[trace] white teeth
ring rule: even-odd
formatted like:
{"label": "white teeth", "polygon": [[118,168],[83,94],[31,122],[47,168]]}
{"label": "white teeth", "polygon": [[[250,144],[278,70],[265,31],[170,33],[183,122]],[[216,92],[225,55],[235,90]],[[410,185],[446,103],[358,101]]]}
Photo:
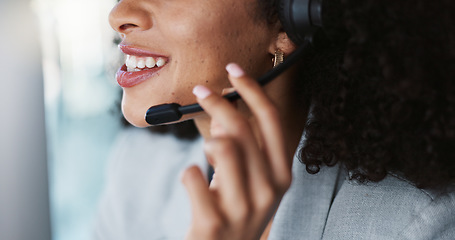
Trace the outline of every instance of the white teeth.
{"label": "white teeth", "polygon": [[162,58],[158,58],[156,62],[156,66],[158,67],[162,67],[165,63],[165,60]]}
{"label": "white teeth", "polygon": [[145,68],[146,63],[145,65],[145,59],[143,58],[139,58],[137,62],[137,68],[141,68],[139,69]]}
{"label": "white teeth", "polygon": [[152,57],[140,57],[129,55],[128,56],[127,54],[125,63],[127,67],[127,71],[129,72],[133,72],[140,71],[147,67],[147,68],[151,68],[156,67],[154,66],[160,67],[164,66],[166,64],[166,60],[164,58],[158,57],[156,60]]}
{"label": "white teeth", "polygon": [[126,64],[127,67],[132,68],[136,68],[137,64],[137,60],[136,56],[127,55]]}
{"label": "white teeth", "polygon": [[147,57],[145,63],[145,64],[148,68],[152,68],[155,66],[155,62],[156,63],[154,58],[152,57]]}

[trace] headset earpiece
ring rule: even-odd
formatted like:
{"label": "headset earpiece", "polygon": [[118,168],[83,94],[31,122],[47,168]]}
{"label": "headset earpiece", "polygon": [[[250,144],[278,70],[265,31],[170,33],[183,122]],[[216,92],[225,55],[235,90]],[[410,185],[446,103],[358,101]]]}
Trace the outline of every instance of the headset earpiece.
{"label": "headset earpiece", "polygon": [[319,29],[322,27],[322,4],[323,0],[279,0],[279,7],[278,11],[280,20],[289,38],[297,45],[301,45]]}

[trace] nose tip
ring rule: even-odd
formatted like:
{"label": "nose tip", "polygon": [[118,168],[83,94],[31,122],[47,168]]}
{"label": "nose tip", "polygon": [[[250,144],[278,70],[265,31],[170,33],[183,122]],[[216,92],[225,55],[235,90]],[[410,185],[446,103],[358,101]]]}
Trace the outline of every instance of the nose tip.
{"label": "nose tip", "polygon": [[111,11],[109,15],[109,22],[112,28],[116,31],[122,34],[126,34],[136,30],[146,30],[152,27],[152,13],[147,11],[145,7],[137,6],[140,4],[131,3],[131,1],[123,0],[118,3]]}

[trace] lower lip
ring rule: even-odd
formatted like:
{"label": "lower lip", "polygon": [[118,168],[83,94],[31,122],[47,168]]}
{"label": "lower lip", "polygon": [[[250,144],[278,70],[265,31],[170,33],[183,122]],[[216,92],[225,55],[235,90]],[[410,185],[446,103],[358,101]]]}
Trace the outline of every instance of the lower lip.
{"label": "lower lip", "polygon": [[124,65],[117,71],[116,78],[118,83],[121,87],[126,88],[132,87],[141,83],[152,77],[157,74],[158,71],[162,69],[162,67],[156,67],[149,69],[139,71],[135,72],[129,72],[125,69],[127,69],[126,65]]}

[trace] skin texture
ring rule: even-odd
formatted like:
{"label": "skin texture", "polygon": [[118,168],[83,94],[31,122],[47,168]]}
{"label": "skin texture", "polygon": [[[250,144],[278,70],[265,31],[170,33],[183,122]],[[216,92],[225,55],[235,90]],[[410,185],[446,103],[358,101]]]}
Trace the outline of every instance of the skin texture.
{"label": "skin texture", "polygon": [[169,58],[168,64],[154,77],[136,86],[124,89],[122,106],[125,117],[132,124],[141,127],[148,126],[143,117],[145,112],[150,106],[168,102],[175,102],[183,105],[195,102],[195,98],[191,93],[192,88],[199,83],[213,88],[216,92],[221,93],[222,89],[230,87],[224,68],[228,62],[237,62],[243,66],[250,75],[258,76],[271,68],[270,59],[275,47],[277,30],[255,19],[253,12],[256,6],[254,0],[243,1],[235,0],[224,1],[186,0],[163,1],[137,0],[122,0],[112,11],[109,18],[111,26],[121,34],[123,44],[136,47],[158,53]]}
{"label": "skin texture", "polygon": [[[272,68],[271,59],[276,49],[281,49],[287,56],[295,47],[283,32],[279,32],[279,26],[267,24],[266,20],[260,21],[256,15],[257,0],[183,0],[163,1],[141,0],[124,0],[119,2],[110,15],[110,24],[121,36],[123,44],[155,52],[168,57],[169,61],[157,75],[138,85],[124,89],[122,107],[124,115],[129,122],[140,127],[147,126],[143,118],[146,110],[152,105],[173,102],[188,104],[198,101],[206,112],[191,116],[206,142],[204,149],[208,160],[215,170],[215,176],[209,187],[198,167],[190,167],[182,174],[182,181],[189,193],[193,214],[192,224],[187,234],[187,239],[259,239],[263,233],[291,182],[291,160],[299,141],[306,113],[300,110],[298,114],[294,111],[297,107],[292,68],[262,89],[256,82],[255,78]],[[219,95],[223,90],[232,87],[238,91],[243,100],[231,105]],[[239,63],[227,65],[230,61]]]}

